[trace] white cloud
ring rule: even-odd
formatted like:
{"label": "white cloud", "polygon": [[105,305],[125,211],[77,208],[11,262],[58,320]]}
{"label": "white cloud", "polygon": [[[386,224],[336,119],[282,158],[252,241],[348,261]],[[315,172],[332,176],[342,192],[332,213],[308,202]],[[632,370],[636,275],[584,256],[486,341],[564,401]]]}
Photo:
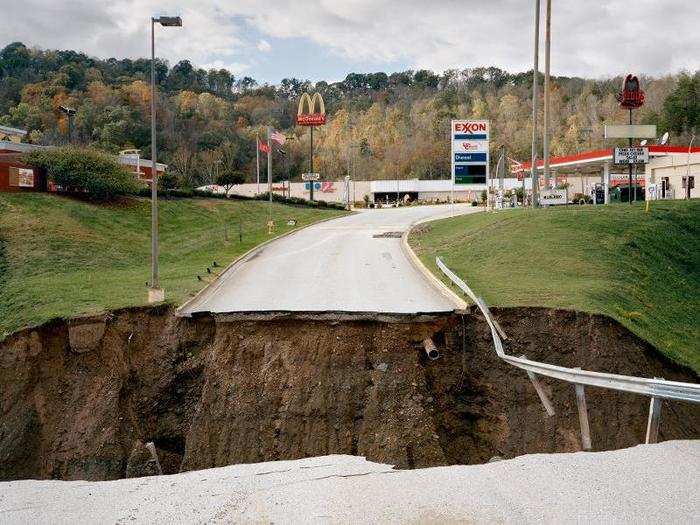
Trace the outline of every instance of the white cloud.
{"label": "white cloud", "polygon": [[271,44],[267,41],[263,39],[261,39],[257,44],[257,49],[262,52],[266,53],[271,52],[272,48]]}
{"label": "white cloud", "polygon": [[215,60],[217,61],[201,64],[196,65],[206,70],[213,69],[226,69],[235,75],[242,74],[250,69],[250,64],[239,62],[226,62],[222,60]]}
{"label": "white cloud", "polygon": [[[42,47],[80,50],[96,56],[138,57],[149,55],[150,34],[149,19],[152,14],[181,14],[184,28],[157,28],[157,53],[173,62],[186,58],[197,64],[220,64],[233,70],[255,61],[255,55],[264,51],[274,61],[276,52],[264,37],[282,39],[303,37],[329,50],[360,71],[364,64],[405,63],[416,68],[440,70],[490,64],[516,72],[531,68],[533,0],[442,0],[438,2],[410,0],[268,0],[262,8],[258,0],[239,0],[232,2],[209,0],[124,0],[98,1],[76,0],[24,0],[3,6],[3,22],[0,26],[0,45],[17,40]],[[635,0],[633,10],[628,0],[585,2],[578,0],[558,0],[553,3],[552,71],[556,74],[595,76],[618,74],[631,70],[655,75],[700,67],[700,32],[696,28],[700,15],[700,2],[683,0]],[[280,58],[280,69],[293,74],[294,64]],[[301,56],[300,62],[314,59]]]}

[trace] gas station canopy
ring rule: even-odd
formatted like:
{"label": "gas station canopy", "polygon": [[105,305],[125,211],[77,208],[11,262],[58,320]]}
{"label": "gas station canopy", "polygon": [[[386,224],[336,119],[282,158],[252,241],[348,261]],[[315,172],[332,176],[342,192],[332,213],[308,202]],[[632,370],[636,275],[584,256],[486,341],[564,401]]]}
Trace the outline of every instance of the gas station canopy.
{"label": "gas station canopy", "polygon": [[[600,175],[606,164],[610,167],[614,166],[614,148],[588,151],[573,155],[550,158],[550,168],[560,173]],[[649,158],[679,155],[685,155],[700,152],[700,147],[657,145],[648,145]],[[521,177],[531,171],[531,162],[525,162],[514,167],[511,172]],[[542,172],[544,165],[544,160],[537,160],[537,170]]]}

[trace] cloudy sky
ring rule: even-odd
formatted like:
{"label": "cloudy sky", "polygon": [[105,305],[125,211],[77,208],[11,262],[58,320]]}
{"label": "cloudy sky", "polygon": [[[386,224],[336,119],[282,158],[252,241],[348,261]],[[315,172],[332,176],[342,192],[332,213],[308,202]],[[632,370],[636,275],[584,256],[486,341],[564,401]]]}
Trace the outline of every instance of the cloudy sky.
{"label": "cloudy sky", "polygon": [[[17,40],[41,48],[78,50],[99,57],[141,57],[150,55],[149,20],[151,15],[170,14],[183,16],[184,28],[157,28],[157,53],[172,63],[185,58],[202,67],[226,67],[236,75],[249,75],[260,81],[275,83],[285,77],[340,80],[349,72],[393,71],[420,68],[436,70],[493,65],[515,72],[531,68],[534,0],[82,0],[6,0],[0,9],[0,47]],[[558,74],[599,77],[632,71],[655,75],[700,68],[700,0],[553,0],[552,72]]]}

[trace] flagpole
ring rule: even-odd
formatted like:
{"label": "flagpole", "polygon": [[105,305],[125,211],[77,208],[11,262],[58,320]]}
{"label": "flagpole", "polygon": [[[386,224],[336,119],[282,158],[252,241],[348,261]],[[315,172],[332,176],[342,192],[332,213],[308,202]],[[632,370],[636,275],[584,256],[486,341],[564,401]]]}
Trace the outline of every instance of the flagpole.
{"label": "flagpole", "polygon": [[271,133],[271,128],[269,125],[267,128],[267,137],[268,153],[267,151],[268,159],[268,184],[269,198],[270,204],[272,201],[272,152],[270,135]]}
{"label": "flagpole", "polygon": [[256,132],[256,171],[257,179],[256,194],[260,194],[260,170],[259,141],[259,134],[260,133]]}

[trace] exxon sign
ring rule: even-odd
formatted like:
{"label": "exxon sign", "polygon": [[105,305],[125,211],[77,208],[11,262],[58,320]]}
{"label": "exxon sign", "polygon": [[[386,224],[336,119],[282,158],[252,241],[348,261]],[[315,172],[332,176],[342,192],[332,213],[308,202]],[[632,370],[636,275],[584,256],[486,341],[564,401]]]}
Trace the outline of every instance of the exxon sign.
{"label": "exxon sign", "polygon": [[485,189],[489,174],[489,120],[452,120],[451,125],[451,138],[452,146],[451,151],[452,173],[453,183],[459,185],[479,185],[473,189]]}
{"label": "exxon sign", "polygon": [[465,134],[488,133],[488,122],[484,121],[455,121],[454,124],[454,133],[457,134],[463,133]]}

